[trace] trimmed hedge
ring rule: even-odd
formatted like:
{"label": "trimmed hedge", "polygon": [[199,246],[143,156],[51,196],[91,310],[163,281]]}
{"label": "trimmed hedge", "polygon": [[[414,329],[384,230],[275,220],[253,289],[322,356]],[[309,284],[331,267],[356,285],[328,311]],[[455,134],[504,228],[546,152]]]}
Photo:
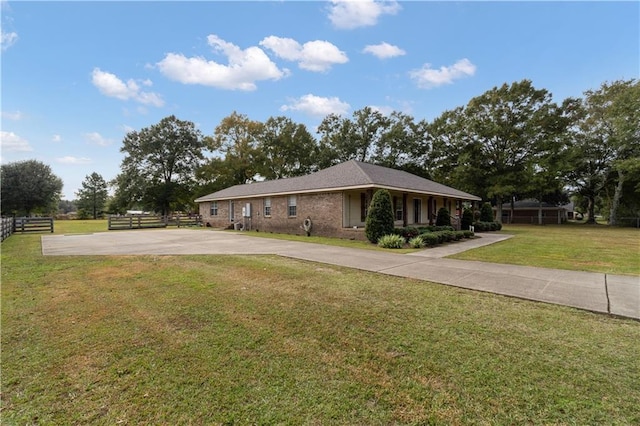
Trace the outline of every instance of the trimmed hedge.
{"label": "trimmed hedge", "polygon": [[477,232],[483,232],[498,231],[502,229],[502,225],[501,223],[496,221],[488,222],[479,221],[474,223],[474,230]]}

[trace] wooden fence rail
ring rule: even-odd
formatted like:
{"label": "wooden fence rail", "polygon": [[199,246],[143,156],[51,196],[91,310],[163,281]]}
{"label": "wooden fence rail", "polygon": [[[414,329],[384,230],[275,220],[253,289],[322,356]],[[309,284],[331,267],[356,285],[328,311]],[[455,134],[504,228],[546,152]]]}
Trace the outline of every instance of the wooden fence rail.
{"label": "wooden fence rail", "polygon": [[51,217],[9,217],[1,219],[1,241],[3,241],[14,233],[48,232],[53,233],[54,231],[54,219]]}
{"label": "wooden fence rail", "polygon": [[35,232],[47,232],[54,233],[54,219],[51,217],[16,217],[14,223],[14,232],[26,233]]}
{"label": "wooden fence rail", "polygon": [[120,216],[112,215],[108,217],[108,229],[111,230],[134,229],[153,228],[164,228],[168,226],[176,226],[180,227],[185,226],[199,226],[201,223],[201,218],[198,216],[166,216],[144,215],[130,215]]}
{"label": "wooden fence rail", "polygon": [[7,218],[3,217],[1,218],[0,227],[0,231],[1,237],[0,241],[4,241],[7,238],[13,233],[14,229],[14,219],[13,217],[9,217]]}

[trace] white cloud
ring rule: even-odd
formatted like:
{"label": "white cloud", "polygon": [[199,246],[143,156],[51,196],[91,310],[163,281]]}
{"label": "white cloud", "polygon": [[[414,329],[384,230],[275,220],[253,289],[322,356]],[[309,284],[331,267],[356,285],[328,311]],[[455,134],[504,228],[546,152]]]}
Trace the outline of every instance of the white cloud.
{"label": "white cloud", "polygon": [[381,15],[386,14],[395,15],[402,7],[395,1],[357,0],[333,0],[329,9],[329,19],[336,28],[343,29],[352,29],[360,27],[375,25]]}
{"label": "white cloud", "polygon": [[0,145],[2,151],[11,152],[24,152],[33,151],[33,148],[29,145],[28,141],[19,136],[12,132],[0,131]]}
{"label": "white cloud", "polygon": [[84,135],[88,143],[95,145],[102,146],[108,146],[112,144],[114,142],[111,140],[103,137],[103,136],[96,132],[90,132],[92,133],[87,133]]}
{"label": "white cloud", "polygon": [[3,111],[1,114],[3,119],[4,118],[14,121],[18,121],[22,119],[24,116],[22,112],[18,111],[13,112],[9,112]]}
{"label": "white cloud", "polygon": [[284,38],[273,36],[268,36],[259,43],[262,46],[271,50],[279,57],[286,60],[298,62],[299,67],[308,71],[323,72],[328,70],[335,64],[342,64],[348,62],[348,58],[346,54],[333,44],[327,41],[318,40],[307,42],[302,45],[298,42],[290,38]]}
{"label": "white cloud", "polygon": [[[99,68],[95,68],[92,73],[92,82],[99,90],[103,94],[109,97],[113,97],[122,100],[132,100],[146,105],[150,105],[158,107],[162,107],[164,102],[160,95],[155,93],[142,91],[139,85],[133,79],[129,79],[126,83],[119,78],[114,74],[100,70]],[[151,81],[145,80],[140,83],[145,86],[149,86]]]}
{"label": "white cloud", "polygon": [[243,50],[231,43],[225,41],[214,35],[209,35],[207,39],[210,46],[216,51],[227,57],[228,64],[222,64],[200,57],[186,57],[182,54],[168,53],[163,60],[157,63],[158,68],[166,77],[184,84],[196,84],[215,87],[223,89],[251,91],[257,89],[256,82],[263,80],[278,80],[288,75],[288,71],[279,69],[259,47],[253,46]]}
{"label": "white cloud", "polygon": [[307,94],[297,99],[293,99],[289,105],[284,105],[280,107],[280,111],[299,111],[309,115],[323,117],[330,114],[343,115],[347,113],[350,108],[350,105],[336,97],[321,97],[310,94]]}
{"label": "white cloud", "polygon": [[447,67],[443,66],[438,69],[433,69],[430,64],[426,64],[420,69],[410,71],[410,76],[420,88],[430,88],[452,83],[455,80],[466,77],[473,76],[477,67],[465,58],[458,61],[451,66]]}
{"label": "white cloud", "polygon": [[7,33],[3,31],[2,30],[1,35],[0,44],[3,51],[7,49],[13,45],[18,39],[18,34],[15,32],[11,32]]}
{"label": "white cloud", "polygon": [[363,49],[363,53],[368,53],[372,54],[380,59],[385,59],[405,55],[406,53],[403,49],[385,42],[375,45],[368,45]]}
{"label": "white cloud", "polygon": [[62,137],[60,135],[54,134],[52,138],[52,142],[58,143],[62,141]]}
{"label": "white cloud", "polygon": [[92,163],[92,161],[90,158],[80,157],[68,156],[64,156],[66,157],[60,157],[55,159],[55,161],[62,164],[75,165],[84,165]]}

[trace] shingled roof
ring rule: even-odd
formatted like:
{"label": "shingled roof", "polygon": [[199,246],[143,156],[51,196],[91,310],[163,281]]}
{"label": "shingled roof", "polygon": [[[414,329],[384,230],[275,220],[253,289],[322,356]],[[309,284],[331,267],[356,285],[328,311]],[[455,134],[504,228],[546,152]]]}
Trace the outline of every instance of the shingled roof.
{"label": "shingled roof", "polygon": [[199,198],[194,201],[197,202],[271,196],[306,193],[363,189],[383,188],[391,190],[441,196],[467,200],[481,200],[481,198],[406,172],[354,160],[351,160],[305,176],[265,181],[233,186]]}

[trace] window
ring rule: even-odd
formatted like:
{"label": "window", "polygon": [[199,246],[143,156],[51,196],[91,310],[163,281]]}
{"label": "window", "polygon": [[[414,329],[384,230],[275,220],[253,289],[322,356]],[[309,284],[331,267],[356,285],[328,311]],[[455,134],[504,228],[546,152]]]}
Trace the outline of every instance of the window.
{"label": "window", "polygon": [[264,200],[264,216],[271,216],[271,199],[270,197],[266,197]]}
{"label": "window", "polygon": [[395,220],[398,221],[403,220],[403,204],[402,199],[399,199],[399,197],[393,197],[393,201],[395,216]]}
{"label": "window", "polygon": [[218,214],[218,206],[217,201],[212,201],[211,203],[210,216],[217,216]]}
{"label": "window", "polygon": [[297,214],[297,197],[294,195],[288,197],[288,216],[296,216]]}
{"label": "window", "polygon": [[368,212],[368,207],[366,193],[361,193],[360,196],[360,212],[361,222],[365,222]]}

